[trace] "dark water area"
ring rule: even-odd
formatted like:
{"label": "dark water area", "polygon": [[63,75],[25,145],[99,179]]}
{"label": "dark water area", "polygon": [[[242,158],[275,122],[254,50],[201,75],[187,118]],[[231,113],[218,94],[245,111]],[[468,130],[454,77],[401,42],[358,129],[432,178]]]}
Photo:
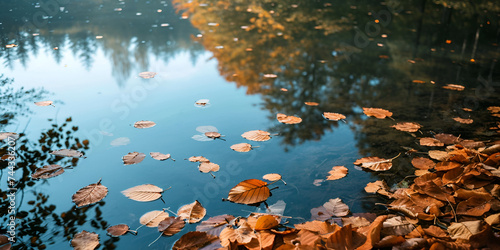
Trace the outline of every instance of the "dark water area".
{"label": "dark water area", "polygon": [[[394,188],[406,185],[416,169],[410,163],[413,156],[406,153],[410,148],[422,152],[443,147],[422,147],[418,140],[441,132],[488,144],[499,139],[500,118],[492,115],[486,108],[500,105],[499,26],[500,5],[493,1],[375,1],[153,1],[1,0],[0,6],[0,131],[20,134],[15,142],[16,164],[14,170],[4,157],[0,162],[1,234],[8,234],[11,214],[16,216],[14,249],[71,249],[70,241],[76,233],[85,230],[100,234],[100,249],[169,249],[184,232],[195,230],[196,224],[189,224],[180,234],[162,238],[150,247],[146,246],[160,234],[156,228],[141,227],[137,236],[109,237],[105,229],[122,222],[134,229],[140,226],[139,218],[147,212],[169,207],[173,211],[198,199],[207,210],[206,218],[224,214],[245,216],[257,208],[224,201],[232,187],[247,179],[260,179],[267,173],[279,173],[288,184],[278,183],[267,203],[271,205],[281,200],[286,203],[285,214],[292,225],[312,219],[310,210],[334,198],[341,198],[353,213],[383,212],[386,207],[374,205],[386,200],[363,191],[367,183],[382,179]],[[79,189],[100,180],[110,191],[103,200],[93,205],[77,208],[71,196]],[[120,191],[142,184],[152,184],[164,189],[163,201],[139,202],[126,198]],[[365,171],[352,163],[362,157],[375,156],[388,159],[400,154],[390,170],[381,172]],[[46,180],[30,178],[36,169],[53,163],[67,168],[63,174]],[[184,159],[200,155],[221,166],[215,177],[198,171],[197,164]],[[200,126],[215,126],[224,138],[206,141],[194,140]],[[249,130],[265,130],[273,134],[269,141],[257,142],[244,139],[240,135]],[[391,118],[379,119],[364,115],[363,108],[384,108],[393,113]],[[333,166],[346,166],[349,172],[345,178],[332,181],[324,180]],[[130,152],[143,152],[147,157],[137,165],[123,165],[122,157]],[[399,131],[391,127],[399,122],[417,122],[423,127],[413,133]],[[73,149],[83,152],[86,158],[58,157],[49,153],[59,149]],[[278,113],[301,117],[302,123],[282,124],[275,119]],[[244,142],[259,146],[246,153],[234,152],[229,146]],[[175,160],[157,161],[149,156],[150,152],[169,153]],[[343,121],[330,121],[322,117],[323,111],[346,115]],[[132,124],[142,120],[155,121],[156,127],[136,129]],[[9,154],[9,143],[4,139],[0,144],[0,157]],[[155,78],[142,79],[140,72],[156,72]],[[53,100],[53,106],[36,106],[34,102]],[[208,99],[210,104],[202,107],[194,104],[201,99]],[[469,125],[453,118],[473,119]],[[317,107],[304,102],[317,102]]]}

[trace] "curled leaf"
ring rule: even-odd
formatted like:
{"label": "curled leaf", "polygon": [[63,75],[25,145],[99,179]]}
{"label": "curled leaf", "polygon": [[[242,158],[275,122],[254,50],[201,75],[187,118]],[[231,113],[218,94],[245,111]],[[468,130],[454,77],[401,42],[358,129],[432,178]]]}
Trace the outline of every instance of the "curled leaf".
{"label": "curled leaf", "polygon": [[59,165],[47,165],[40,168],[38,168],[31,176],[32,178],[37,179],[46,179],[57,176],[63,173],[64,173],[64,168],[63,168]]}
{"label": "curled leaf", "polygon": [[156,125],[156,123],[151,121],[148,121],[143,120],[136,122],[134,125],[135,128],[143,129],[146,128],[150,128]]}
{"label": "curled leaf", "polygon": [[196,200],[195,202],[182,206],[177,212],[177,216],[181,218],[181,219],[185,219],[188,223],[196,223],[202,220],[203,218],[206,214],[206,209],[202,206],[200,202]]}
{"label": "curled leaf", "polygon": [[288,116],[284,114],[280,113],[277,114],[277,119],[280,123],[289,124],[297,124],[303,121],[302,120],[300,117],[292,116]]}

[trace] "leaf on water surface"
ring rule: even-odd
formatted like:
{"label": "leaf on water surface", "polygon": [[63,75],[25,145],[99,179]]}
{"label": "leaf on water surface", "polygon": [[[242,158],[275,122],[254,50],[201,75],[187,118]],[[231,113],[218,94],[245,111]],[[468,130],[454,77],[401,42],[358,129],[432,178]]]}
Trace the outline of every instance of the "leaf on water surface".
{"label": "leaf on water surface", "polygon": [[42,101],[38,102],[33,103],[38,106],[52,106],[56,107],[53,105],[53,101]]}
{"label": "leaf on water surface", "polygon": [[417,158],[413,158],[411,162],[414,167],[417,168],[421,170],[426,170],[434,168],[434,167],[436,164],[435,162],[427,158],[421,157],[415,157]]}
{"label": "leaf on water surface", "polygon": [[205,163],[211,162],[208,159],[202,156],[193,156],[188,159],[191,162],[202,162],[200,163],[207,162]]}
{"label": "leaf on water surface", "polygon": [[288,116],[284,114],[280,113],[277,114],[277,119],[280,123],[289,124],[297,124],[303,121],[302,120],[300,117],[292,116]]}
{"label": "leaf on water surface", "polygon": [[331,199],[322,206],[329,212],[335,216],[340,217],[348,215],[350,213],[349,208],[345,203],[344,204],[340,198],[334,198],[336,199]]}
{"label": "leaf on water surface", "polygon": [[280,88],[280,91],[287,92],[289,90],[285,88]]}
{"label": "leaf on water surface", "polygon": [[324,118],[328,120],[330,120],[337,121],[346,119],[346,116],[342,114],[339,113],[325,112],[324,111],[323,116]]}
{"label": "leaf on water surface", "polygon": [[180,237],[180,239],[176,241],[173,247],[172,246],[172,250],[188,250],[200,249],[216,240],[217,238],[216,236],[210,235],[205,232],[201,232],[193,231],[194,232],[189,232]]}
{"label": "leaf on water surface", "polygon": [[72,240],[71,241],[71,246],[76,250],[92,250],[96,248],[100,243],[99,242],[99,235],[93,232],[88,232],[84,230],[82,232],[75,234]]}
{"label": "leaf on water surface", "polygon": [[109,235],[116,237],[123,235],[129,231],[129,226],[125,224],[119,224],[107,228],[106,230]]}
{"label": "leaf on water surface", "polygon": [[197,131],[201,133],[214,132],[218,132],[218,129],[216,127],[212,126],[198,126],[196,129]]}
{"label": "leaf on water surface", "polygon": [[389,192],[389,188],[385,181],[383,180],[376,180],[378,181],[368,183],[366,187],[363,189],[368,193],[376,193],[392,198],[392,194]]}
{"label": "leaf on water surface", "polygon": [[153,201],[160,198],[161,197],[164,190],[154,185],[150,184],[142,184],[144,185],[139,185],[122,191],[122,194],[126,196],[128,198],[137,201],[144,202]]}
{"label": "leaf on water surface", "polygon": [[142,121],[138,121],[134,123],[134,127],[137,128],[142,129],[146,128],[150,128],[156,125],[156,123],[151,121],[150,121],[140,120]]}
{"label": "leaf on water surface", "polygon": [[420,139],[420,145],[423,146],[435,146],[439,147],[444,146],[444,143],[439,140],[435,139],[436,138],[425,137]]}
{"label": "leaf on water surface", "polygon": [[140,74],[139,72],[139,77],[143,78],[144,79],[148,79],[153,78],[158,74],[155,72],[141,72]]}
{"label": "leaf on water surface", "polygon": [[0,140],[4,140],[10,137],[11,139],[16,140],[19,138],[19,134],[12,132],[0,132]]}
{"label": "leaf on water surface", "polygon": [[199,99],[201,100],[197,100],[195,103],[195,106],[198,107],[208,107],[210,104],[209,99]]}
{"label": "leaf on water surface", "polygon": [[346,176],[348,172],[348,170],[346,167],[342,166],[334,166],[328,173],[330,174],[328,175],[326,180],[335,180],[340,179]]}
{"label": "leaf on water surface", "polygon": [[148,212],[141,216],[139,220],[140,224],[144,225],[148,227],[157,227],[160,223],[160,222],[169,217],[169,214],[163,210],[156,210]]}
{"label": "leaf on water surface", "polygon": [[110,144],[112,146],[122,146],[130,144],[130,139],[127,137],[120,137],[118,138],[117,138],[111,141]]}
{"label": "leaf on water surface", "polygon": [[31,176],[32,178],[37,179],[46,179],[57,176],[63,173],[64,173],[64,168],[59,165],[47,165],[40,168],[38,168]]}
{"label": "leaf on water surface", "polygon": [[234,187],[229,191],[228,200],[236,203],[245,204],[253,204],[265,201],[270,195],[270,191],[268,187],[266,182],[256,179],[249,179],[241,182]]}
{"label": "leaf on water surface", "polygon": [[220,167],[219,165],[211,162],[202,162],[198,167],[199,171],[203,173],[215,172],[219,171]]}
{"label": "leaf on water surface", "polygon": [[354,162],[355,165],[360,165],[361,163],[361,167],[369,169],[373,171],[384,171],[389,170],[392,166],[392,160],[393,160],[399,156],[399,153],[396,157],[389,159],[385,159],[377,157],[367,157],[359,159]]}
{"label": "leaf on water surface", "polygon": [[248,243],[254,238],[256,238],[256,236],[249,224],[244,220],[243,220],[241,221],[240,222],[240,226],[236,229],[231,228],[233,227],[227,227],[223,229],[219,237],[221,242],[221,245],[226,247],[228,246],[233,242],[235,242],[239,244],[244,244]]}
{"label": "leaf on water surface", "polygon": [[171,236],[178,233],[179,232],[183,229],[185,225],[185,221],[179,217],[176,217],[170,216],[161,221],[158,225],[158,231],[162,232],[163,235],[167,236]]}
{"label": "leaf on water surface", "polygon": [[473,123],[473,119],[464,119],[459,117],[455,117],[452,119],[460,123],[465,124],[471,124]]}
{"label": "leaf on water surface", "polygon": [[274,228],[279,225],[280,218],[279,216],[267,215],[262,215],[264,216],[260,216],[257,220],[254,229],[257,230],[265,230]]}
{"label": "leaf on water surface", "polygon": [[492,113],[500,113],[500,107],[498,106],[491,106],[487,108],[488,111]]}
{"label": "leaf on water surface", "polygon": [[205,132],[204,135],[209,138],[213,139],[220,138],[221,136],[221,134],[217,132]]}
{"label": "leaf on water surface", "polygon": [[235,217],[231,215],[225,214],[223,215],[216,216],[210,218],[205,221],[202,221],[201,224],[196,227],[196,231],[199,231],[206,232],[211,235],[218,236],[219,236],[221,231],[232,221],[236,218]]}
{"label": "leaf on water surface", "polygon": [[177,212],[177,216],[185,220],[189,223],[196,223],[202,220],[206,214],[206,209],[202,206],[200,202],[196,200],[195,202],[182,206]]}
{"label": "leaf on water surface", "polygon": [[394,235],[403,236],[408,234],[414,230],[415,226],[408,221],[407,221],[405,217],[400,216],[397,216],[390,218],[383,222],[383,227],[381,231],[383,234],[388,235]]}
{"label": "leaf on water surface", "polygon": [[275,74],[264,74],[263,77],[266,78],[275,78],[278,76]]}
{"label": "leaf on water surface", "polygon": [[193,139],[197,141],[212,141],[215,139],[211,138],[210,138],[206,136],[204,134],[202,135],[195,135],[191,137]]}
{"label": "leaf on water surface", "polygon": [[82,152],[70,149],[61,149],[59,150],[53,151],[49,154],[51,154],[62,157],[66,157],[79,158],[83,157],[84,154]]}
{"label": "leaf on water surface", "polygon": [[270,134],[269,132],[260,130],[252,130],[254,131],[249,131],[242,134],[241,136],[246,139],[253,141],[266,141],[270,139],[271,139]]}
{"label": "leaf on water surface", "polygon": [[141,162],[145,159],[146,155],[144,153],[134,152],[130,152],[122,158],[124,165],[129,165],[136,164]]}
{"label": "leaf on water surface", "polygon": [[429,158],[431,158],[440,161],[445,161],[450,157],[446,151],[432,150],[428,151]]}
{"label": "leaf on water surface", "polygon": [[239,152],[248,152],[252,149],[252,145],[247,143],[238,143],[240,144],[235,144],[230,147],[233,150]]}
{"label": "leaf on water surface", "polygon": [[316,102],[304,102],[305,105],[312,106],[317,106],[320,104]]}
{"label": "leaf on water surface", "polygon": [[403,122],[399,123],[395,124],[397,125],[390,126],[400,131],[409,132],[416,132],[422,127],[420,124],[412,122]]}
{"label": "leaf on water surface", "polygon": [[464,86],[455,84],[448,84],[442,87],[442,88],[450,90],[462,91],[466,88]]}
{"label": "leaf on water surface", "polygon": [[271,181],[277,181],[282,179],[282,176],[280,174],[274,173],[269,173],[271,174],[267,174],[262,177],[263,179]]}
{"label": "leaf on water surface", "polygon": [[317,186],[321,186],[321,183],[325,181],[324,179],[316,179],[313,181],[313,185]]}
{"label": "leaf on water surface", "polygon": [[363,112],[368,116],[372,116],[379,119],[383,119],[387,117],[391,117],[393,114],[393,113],[387,110],[379,108],[367,108],[363,107]]}
{"label": "leaf on water surface", "polygon": [[100,201],[108,194],[108,190],[107,187],[106,187],[101,184],[100,185],[101,181],[100,179],[97,183],[93,184],[91,184],[77,191],[72,197],[72,201],[79,207],[99,202]]}
{"label": "leaf on water surface", "polygon": [[286,208],[286,203],[282,200],[278,200],[275,204],[271,205],[264,211],[261,210],[261,208],[256,208],[256,212],[254,213],[267,213],[267,214],[283,216],[285,208]]}
{"label": "leaf on water surface", "polygon": [[171,155],[169,154],[164,154],[157,152],[150,152],[150,155],[153,159],[157,160],[162,161],[169,159],[171,159]]}

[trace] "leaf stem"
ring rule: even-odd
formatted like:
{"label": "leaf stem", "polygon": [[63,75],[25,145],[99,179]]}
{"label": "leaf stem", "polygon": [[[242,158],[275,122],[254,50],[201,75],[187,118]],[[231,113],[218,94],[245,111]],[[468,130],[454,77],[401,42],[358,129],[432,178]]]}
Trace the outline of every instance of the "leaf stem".
{"label": "leaf stem", "polygon": [[149,247],[153,244],[160,239],[163,234],[163,232],[161,232],[159,236],[152,242],[147,246]]}

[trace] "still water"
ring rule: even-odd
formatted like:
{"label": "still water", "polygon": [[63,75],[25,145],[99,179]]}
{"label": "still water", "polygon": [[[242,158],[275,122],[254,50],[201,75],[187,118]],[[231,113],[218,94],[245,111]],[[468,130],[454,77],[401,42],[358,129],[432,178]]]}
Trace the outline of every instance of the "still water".
{"label": "still water", "polygon": [[[414,173],[410,157],[404,154],[410,148],[426,151],[418,142],[418,138],[439,133],[450,133],[467,139],[497,141],[500,118],[491,116],[486,107],[500,105],[499,34],[499,5],[491,1],[481,1],[472,7],[465,1],[332,1],[184,1],[150,1],[2,0],[0,4],[0,132],[18,132],[15,175],[16,249],[70,249],[70,239],[83,229],[100,235],[100,249],[143,249],[159,235],[155,228],[142,228],[136,237],[129,234],[116,239],[105,234],[108,226],[124,223],[134,229],[140,225],[139,218],[147,212],[169,207],[174,210],[197,199],[207,210],[206,218],[222,214],[245,216],[257,208],[223,201],[233,186],[246,179],[260,179],[266,173],[279,173],[287,183],[272,191],[268,204],[282,200],[287,204],[285,215],[292,217],[291,224],[311,219],[310,210],[333,198],[341,197],[353,213],[381,211],[385,208],[373,204],[384,201],[363,191],[368,182],[383,179],[391,186],[404,185],[403,178]],[[71,198],[74,192],[100,179],[110,192],[100,203],[77,209]],[[139,202],[125,198],[121,191],[147,182],[165,189],[163,201]],[[356,159],[368,156],[390,158],[402,153],[391,170],[381,173],[358,170],[353,164]],[[7,234],[9,220],[9,171],[7,161],[1,161],[2,224],[0,233]],[[36,169],[51,164],[72,167],[59,176],[44,181],[29,177]],[[198,154],[221,166],[215,177],[198,171],[197,164],[184,160]],[[193,140],[199,126],[215,126],[225,140],[200,141]],[[250,142],[240,136],[244,132],[258,129],[272,132],[272,139],[265,142]],[[183,232],[173,237],[164,237],[148,249],[168,249],[185,232],[195,230],[195,225],[187,225]],[[394,113],[393,119],[377,119],[363,114],[363,107],[384,108]],[[63,148],[77,149],[85,154],[85,159],[60,158],[48,153]],[[406,121],[419,123],[424,127],[416,134],[397,131],[389,126]],[[323,182],[333,166],[346,166],[350,171],[344,179]],[[121,158],[129,152],[143,152],[148,156],[138,164],[124,165]],[[276,120],[277,113],[300,116],[303,122],[294,125],[282,124]],[[246,141],[257,147],[246,153],[234,152],[229,146]],[[345,121],[327,121],[322,116],[323,111],[346,114]],[[169,153],[176,161],[158,161],[149,157],[149,152]],[[134,128],[133,124],[141,120],[153,121],[158,125],[145,129]],[[441,88],[449,83],[466,87],[463,91]],[[52,100],[54,106],[38,107],[33,102]],[[154,78],[142,79],[139,72],[157,72]],[[208,98],[210,105],[197,108],[195,101]],[[472,124],[457,123],[455,117],[474,119]],[[0,154],[7,154],[7,144],[3,141]],[[317,102],[319,106],[307,106],[304,102]]]}

